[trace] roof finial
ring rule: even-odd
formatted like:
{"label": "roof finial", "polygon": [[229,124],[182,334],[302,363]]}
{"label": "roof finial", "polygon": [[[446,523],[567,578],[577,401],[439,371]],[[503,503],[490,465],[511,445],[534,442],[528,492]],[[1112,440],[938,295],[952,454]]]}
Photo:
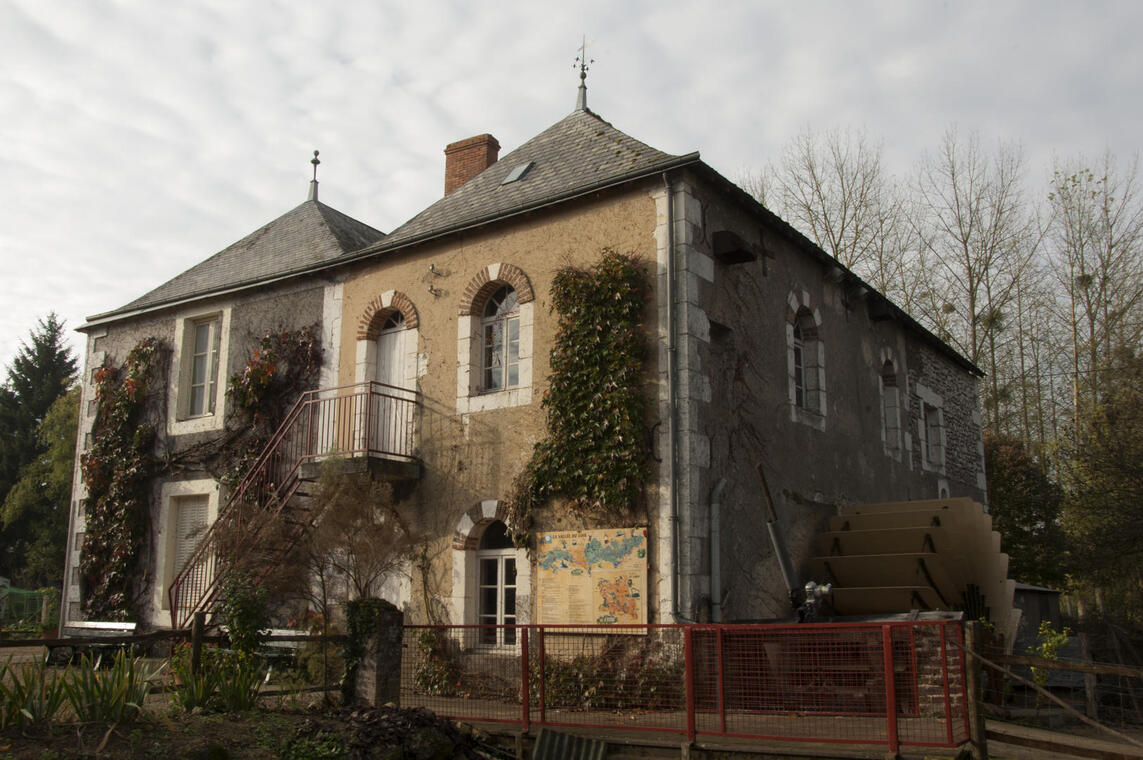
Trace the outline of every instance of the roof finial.
{"label": "roof finial", "polygon": [[586,76],[591,64],[594,63],[594,59],[588,59],[586,55],[586,37],[584,36],[581,44],[580,53],[572,67],[579,68],[580,85],[579,86],[576,105],[576,110],[587,110],[586,101]]}
{"label": "roof finial", "polygon": [[316,178],[317,168],[320,163],[318,150],[313,150],[313,159],[310,161],[313,166],[313,178],[311,181],[308,199],[314,201],[318,201],[318,182]]}

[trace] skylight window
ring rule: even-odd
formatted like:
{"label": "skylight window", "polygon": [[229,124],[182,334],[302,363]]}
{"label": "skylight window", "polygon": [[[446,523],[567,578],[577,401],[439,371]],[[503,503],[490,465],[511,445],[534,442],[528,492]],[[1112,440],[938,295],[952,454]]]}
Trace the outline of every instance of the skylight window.
{"label": "skylight window", "polygon": [[504,185],[522,179],[526,173],[530,170],[534,163],[532,160],[525,163],[518,165],[509,172],[502,181],[500,185]]}

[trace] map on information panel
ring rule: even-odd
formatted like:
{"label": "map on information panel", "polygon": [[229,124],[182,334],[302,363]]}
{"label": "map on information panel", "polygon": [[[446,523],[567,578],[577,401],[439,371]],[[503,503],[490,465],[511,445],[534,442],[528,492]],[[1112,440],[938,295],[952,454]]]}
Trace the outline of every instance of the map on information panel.
{"label": "map on information panel", "polygon": [[539,622],[547,624],[640,624],[646,622],[647,568],[647,528],[642,528],[612,529],[539,533],[537,537],[537,581]]}

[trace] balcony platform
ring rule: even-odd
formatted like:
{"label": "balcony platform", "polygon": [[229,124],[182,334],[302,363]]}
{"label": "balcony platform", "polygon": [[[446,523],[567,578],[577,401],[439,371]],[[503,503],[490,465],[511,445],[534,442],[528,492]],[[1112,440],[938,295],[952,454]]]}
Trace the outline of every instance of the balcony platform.
{"label": "balcony platform", "polygon": [[[377,454],[357,455],[338,457],[342,463],[342,472],[346,474],[368,472],[378,480],[394,483],[414,482],[420,480],[422,473],[422,465],[419,460],[399,458]],[[319,479],[325,459],[301,463],[298,478],[306,482],[313,482]]]}

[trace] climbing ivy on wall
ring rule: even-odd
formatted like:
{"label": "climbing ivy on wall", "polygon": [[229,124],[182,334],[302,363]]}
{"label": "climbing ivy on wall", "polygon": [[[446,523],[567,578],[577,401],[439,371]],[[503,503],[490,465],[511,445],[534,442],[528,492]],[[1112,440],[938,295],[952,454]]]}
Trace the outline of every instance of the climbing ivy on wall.
{"label": "climbing ivy on wall", "polygon": [[224,449],[222,479],[227,486],[235,486],[249,469],[302,393],[316,386],[322,361],[317,324],[290,330],[282,328],[265,332],[254,348],[245,366],[229,378],[226,392],[231,406],[226,426],[237,435]]}
{"label": "climbing ivy on wall", "polygon": [[636,258],[607,249],[597,264],[587,269],[565,268],[556,273],[551,290],[553,310],[559,314],[558,331],[550,354],[551,376],[541,404],[547,413],[548,436],[535,445],[532,459],[518,479],[509,502],[510,526],[517,543],[522,543],[531,529],[533,509],[553,498],[566,498],[575,512],[598,516],[631,514],[645,482],[646,461],[645,432],[646,394],[644,389],[647,346],[641,323],[649,292],[646,273]]}
{"label": "climbing ivy on wall", "polygon": [[155,338],[144,339],[128,353],[122,367],[103,366],[94,375],[97,410],[90,449],[81,458],[82,475],[87,488],[85,533],[80,562],[84,611],[89,619],[125,620],[134,616],[132,586],[139,571],[139,558],[147,533],[152,479],[161,473],[191,468],[212,470],[227,486],[236,484],[253,463],[302,392],[315,386],[322,359],[316,324],[293,330],[280,329],[266,332],[256,344],[246,365],[229,379],[227,390],[230,409],[225,434],[160,461],[155,457],[156,429],[152,419],[162,413],[148,414],[148,395],[164,382],[158,369],[166,366],[167,345]]}
{"label": "climbing ivy on wall", "polygon": [[157,466],[154,455],[155,428],[147,420],[147,396],[160,377],[159,367],[165,366],[166,345],[156,338],[147,338],[136,345],[127,355],[121,368],[105,365],[96,371],[94,379],[98,407],[93,425],[91,448],[81,456],[82,474],[87,487],[86,524],[80,562],[84,611],[90,619],[125,620],[133,613],[132,587],[136,574],[138,557],[146,535],[150,482]]}

